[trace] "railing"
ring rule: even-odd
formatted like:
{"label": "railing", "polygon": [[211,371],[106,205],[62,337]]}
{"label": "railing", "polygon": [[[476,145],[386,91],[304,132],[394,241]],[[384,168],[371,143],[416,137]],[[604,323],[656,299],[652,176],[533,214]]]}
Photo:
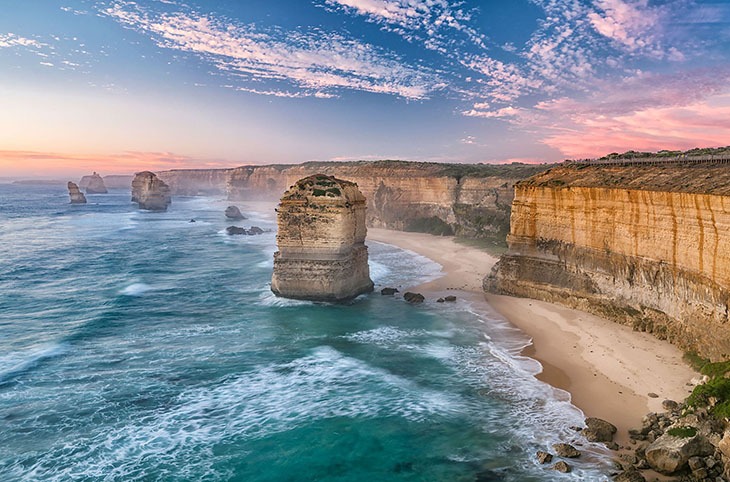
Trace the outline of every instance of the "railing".
{"label": "railing", "polygon": [[730,154],[724,154],[722,155],[686,156],[668,157],[627,158],[619,159],[585,159],[566,161],[567,164],[576,165],[615,165],[622,166],[639,165],[662,166],[682,165],[703,164],[730,164]]}

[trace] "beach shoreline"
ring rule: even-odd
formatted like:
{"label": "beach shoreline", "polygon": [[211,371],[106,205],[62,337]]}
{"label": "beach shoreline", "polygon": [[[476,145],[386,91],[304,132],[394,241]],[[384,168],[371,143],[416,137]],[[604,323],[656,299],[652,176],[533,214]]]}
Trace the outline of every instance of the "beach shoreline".
{"label": "beach shoreline", "polygon": [[367,239],[392,245],[415,252],[436,262],[443,267],[443,277],[407,289],[420,292],[430,299],[452,294],[473,302],[477,310],[484,310],[486,316],[505,319],[528,335],[533,341],[521,353],[540,362],[544,370],[536,378],[571,394],[571,402],[588,417],[599,417],[617,426],[616,442],[625,446],[629,444],[628,429],[640,427],[642,418],[649,412],[662,412],[662,400],[669,399],[681,402],[687,397],[698,374],[685,363],[679,349],[646,333],[637,332],[628,327],[579,311],[540,301],[483,293],[482,279],[489,273],[497,258],[477,248],[456,243],[452,237],[369,228]]}

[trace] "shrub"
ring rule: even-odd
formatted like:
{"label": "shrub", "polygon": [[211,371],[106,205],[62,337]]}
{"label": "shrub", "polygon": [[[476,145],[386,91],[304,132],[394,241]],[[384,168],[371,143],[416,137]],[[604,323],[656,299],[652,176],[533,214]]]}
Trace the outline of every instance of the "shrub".
{"label": "shrub", "polygon": [[405,231],[427,233],[437,235],[452,235],[454,234],[453,230],[449,224],[445,222],[437,216],[428,217],[418,218],[411,220],[405,228]]}
{"label": "shrub", "polygon": [[682,438],[687,438],[694,437],[697,433],[697,429],[689,426],[683,427],[675,427],[668,429],[667,433],[672,436]]}

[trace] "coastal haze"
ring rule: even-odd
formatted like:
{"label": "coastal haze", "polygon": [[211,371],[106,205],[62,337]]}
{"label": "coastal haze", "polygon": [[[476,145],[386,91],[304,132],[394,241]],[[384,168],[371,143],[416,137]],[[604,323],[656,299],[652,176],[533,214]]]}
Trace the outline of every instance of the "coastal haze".
{"label": "coastal haze", "polygon": [[384,0],[309,0],[303,1],[56,0],[11,3],[0,18],[0,202],[0,479],[12,481],[126,480],[511,481],[730,481],[730,260],[730,48],[730,4],[707,0],[517,0],[508,2]]}

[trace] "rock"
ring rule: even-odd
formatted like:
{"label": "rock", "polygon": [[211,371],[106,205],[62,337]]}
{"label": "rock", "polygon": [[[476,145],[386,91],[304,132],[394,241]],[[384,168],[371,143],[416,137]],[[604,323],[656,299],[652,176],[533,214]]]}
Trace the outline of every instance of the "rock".
{"label": "rock", "polygon": [[274,255],[274,266],[271,288],[276,295],[291,298],[324,301],[338,301],[350,299],[373,290],[373,283],[369,277],[368,254],[365,244],[366,232],[366,200],[355,183],[320,174],[316,174],[300,180],[284,193],[277,210],[278,233],[277,238],[278,251]]}
{"label": "rock", "polygon": [[104,194],[109,193],[102,178],[96,171],[91,175],[83,176],[79,184],[80,187],[84,188],[87,194]]}
{"label": "rock", "polygon": [[659,398],[659,395],[655,393],[651,392],[650,391],[647,395],[648,397],[653,398]]}
{"label": "rock", "polygon": [[678,409],[679,408],[679,404],[675,401],[671,400],[663,400],[662,402],[662,406],[664,410],[669,411],[673,411]]}
{"label": "rock", "polygon": [[70,204],[83,204],[87,203],[87,201],[84,194],[80,192],[78,186],[74,183],[69,181],[67,185],[69,193],[70,199]]}
{"label": "rock", "polygon": [[718,444],[718,449],[725,457],[730,458],[730,430],[726,430],[724,433],[722,438]]}
{"label": "rock", "polygon": [[232,206],[228,206],[225,210],[225,216],[230,219],[237,220],[242,220],[246,219],[243,215],[240,210],[237,206],[231,205]]}
{"label": "rock", "polygon": [[399,292],[400,291],[395,288],[386,287],[382,289],[381,290],[381,295],[387,295],[389,296]]}
{"label": "rock", "polygon": [[243,235],[247,234],[247,233],[246,229],[241,227],[235,226],[230,226],[226,228],[226,231],[228,235]]}
{"label": "rock", "polygon": [[448,295],[450,296],[447,296],[443,299],[447,302],[455,302],[457,298],[453,295]]}
{"label": "rock", "polygon": [[667,433],[658,438],[645,449],[645,453],[646,459],[650,466],[659,472],[665,474],[670,475],[687,467],[689,459],[696,456],[706,456],[714,453],[714,447],[707,441],[703,435],[697,434],[691,437],[679,437],[670,435]]}
{"label": "rock", "polygon": [[569,464],[568,464],[564,461],[560,461],[558,462],[552,466],[552,469],[563,473],[569,473],[571,472],[571,468]]}
{"label": "rock", "polygon": [[635,468],[631,467],[625,471],[614,478],[614,482],[646,482],[646,480],[642,474]]}
{"label": "rock", "polygon": [[410,303],[414,304],[421,303],[425,301],[425,297],[419,293],[407,292],[404,295],[404,300]]}
{"label": "rock", "polygon": [[194,223],[197,221],[194,219],[190,219],[189,223]]}
{"label": "rock", "polygon": [[695,471],[705,466],[704,462],[702,458],[697,456],[694,456],[689,458],[688,463],[690,470]]}
{"label": "rock", "polygon": [[617,451],[620,449],[619,445],[615,442],[606,442],[605,445],[608,449],[615,451]]}
{"label": "rock", "polygon": [[264,230],[259,227],[255,226],[253,226],[248,230],[247,234],[250,235],[259,235],[264,233]]}
{"label": "rock", "polygon": [[443,303],[445,302],[444,298],[439,298],[435,301],[438,303]]}
{"label": "rock", "polygon": [[132,202],[138,203],[139,208],[144,210],[159,211],[166,211],[171,202],[170,191],[169,187],[153,173],[148,171],[144,171],[136,174],[132,184]]}
{"label": "rock", "polygon": [[553,459],[553,455],[549,453],[542,451],[537,451],[536,455],[539,463],[542,464],[550,463]]}
{"label": "rock", "polygon": [[576,448],[569,444],[563,443],[559,443],[552,446],[556,453],[560,457],[571,458],[575,458],[580,457],[581,453]]}
{"label": "rock", "polygon": [[598,418],[590,417],[585,420],[587,427],[582,432],[586,439],[592,442],[612,442],[617,429],[613,424]]}

